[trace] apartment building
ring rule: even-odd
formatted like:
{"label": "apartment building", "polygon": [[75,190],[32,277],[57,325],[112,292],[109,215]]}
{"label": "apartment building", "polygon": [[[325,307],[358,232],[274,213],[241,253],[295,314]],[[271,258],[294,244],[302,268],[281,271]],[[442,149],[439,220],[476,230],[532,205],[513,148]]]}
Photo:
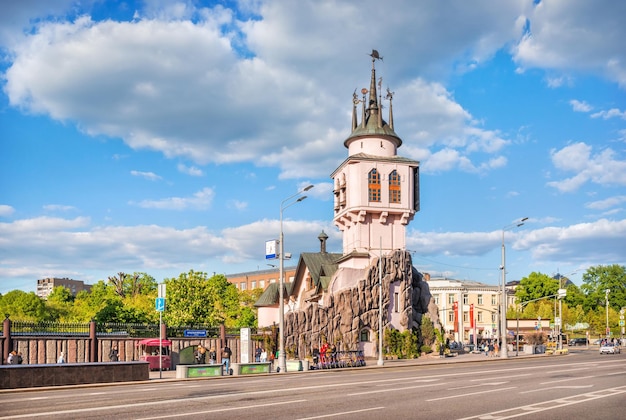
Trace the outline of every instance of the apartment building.
{"label": "apartment building", "polygon": [[76,296],[77,293],[83,290],[90,291],[91,289],[91,285],[86,284],[82,281],[78,280],[74,280],[66,278],[55,278],[51,277],[37,280],[37,288],[36,293],[40,298],[45,299],[50,295],[55,287],[63,286],[69,289],[73,296]]}

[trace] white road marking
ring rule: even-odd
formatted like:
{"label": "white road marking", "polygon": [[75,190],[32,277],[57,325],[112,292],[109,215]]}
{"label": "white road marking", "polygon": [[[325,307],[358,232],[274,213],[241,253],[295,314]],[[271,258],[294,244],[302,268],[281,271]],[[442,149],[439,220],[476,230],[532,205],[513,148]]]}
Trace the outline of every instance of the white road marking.
{"label": "white road marking", "polygon": [[384,409],[386,407],[373,407],[371,408],[342,412],[331,413],[329,414],[311,417],[307,417],[298,419],[299,420],[308,420],[324,418],[329,417],[335,417],[343,415],[361,413],[371,411]]}
{"label": "white road marking", "polygon": [[[428,401],[426,402],[443,400],[457,398],[461,398],[469,396],[482,394],[487,393],[492,393],[494,392],[495,391],[492,389],[482,391],[470,393],[442,397],[425,400]],[[499,387],[498,392],[511,389],[515,389],[517,387],[506,387],[504,388],[500,388]]]}
{"label": "white road marking", "polygon": [[[559,398],[534,404],[520,406],[503,410],[486,413],[464,418],[458,420],[485,419],[496,419],[500,420],[529,415],[530,414],[537,414],[543,411],[557,409],[562,407],[586,402],[597,399],[610,397],[626,393],[626,386],[615,388],[609,388],[588,393]],[[544,416],[545,419],[550,416]]]}
{"label": "white road marking", "polygon": [[256,409],[260,408],[280,405],[298,403],[305,402],[308,400],[295,400],[293,401],[288,401],[272,403],[249,405],[250,406],[233,407],[193,412],[186,412],[179,414],[170,414],[162,416],[140,418],[135,420],[150,420],[167,418],[180,417],[188,417],[186,416],[205,414],[239,410],[250,409]]}

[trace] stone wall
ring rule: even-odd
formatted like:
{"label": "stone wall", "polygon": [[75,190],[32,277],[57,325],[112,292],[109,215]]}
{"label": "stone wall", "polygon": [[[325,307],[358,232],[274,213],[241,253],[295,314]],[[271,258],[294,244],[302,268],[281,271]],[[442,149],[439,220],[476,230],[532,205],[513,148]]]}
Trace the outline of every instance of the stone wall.
{"label": "stone wall", "polygon": [[[326,340],[336,345],[339,350],[359,350],[359,334],[364,328],[378,332],[379,316],[379,263],[377,259],[372,265],[364,270],[362,278],[352,287],[344,288],[326,296],[321,306],[316,303],[310,304],[301,310],[290,312],[285,315],[285,349],[288,354],[294,348],[300,358],[310,355],[313,346],[318,346]],[[437,328],[439,324],[437,312],[428,287],[422,276],[412,265],[410,253],[398,250],[382,258],[382,294],[383,315],[389,313],[391,284],[399,284],[399,302],[400,318],[399,325],[391,325],[389,315],[383,318],[383,328],[394,328],[401,331],[419,327],[423,315],[428,314]],[[333,282],[340,282],[341,279],[334,277],[327,290],[333,290]],[[335,276],[342,275],[340,269]]]}
{"label": "stone wall", "polygon": [[67,385],[120,382],[137,381],[144,381],[149,380],[149,364],[145,362],[121,362],[116,363],[87,364],[27,365],[10,365],[0,366],[0,389],[9,389]]}

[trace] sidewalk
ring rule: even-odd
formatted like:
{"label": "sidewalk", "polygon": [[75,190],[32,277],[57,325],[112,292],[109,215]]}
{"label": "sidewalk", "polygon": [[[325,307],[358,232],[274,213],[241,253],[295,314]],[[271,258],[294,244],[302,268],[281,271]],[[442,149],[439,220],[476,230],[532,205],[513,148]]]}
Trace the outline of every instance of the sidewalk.
{"label": "sidewalk", "polygon": [[[527,355],[520,351],[517,356],[514,352],[509,354],[507,359],[503,359],[499,357],[488,357],[483,353],[463,353],[456,356],[441,358],[438,354],[434,354],[414,359],[406,359],[384,360],[383,366],[378,366],[378,359],[366,359],[366,367],[342,368],[336,368],[331,370],[360,369],[365,369],[380,368],[396,366],[410,366],[448,364],[478,362],[490,362],[538,357],[548,357],[551,355],[543,354],[539,354]],[[184,379],[176,379],[176,370],[169,371],[150,371],[150,380],[186,380]],[[293,374],[301,374],[309,372],[316,372],[320,370],[308,370],[310,371],[286,372]],[[275,374],[275,371],[270,374]]]}

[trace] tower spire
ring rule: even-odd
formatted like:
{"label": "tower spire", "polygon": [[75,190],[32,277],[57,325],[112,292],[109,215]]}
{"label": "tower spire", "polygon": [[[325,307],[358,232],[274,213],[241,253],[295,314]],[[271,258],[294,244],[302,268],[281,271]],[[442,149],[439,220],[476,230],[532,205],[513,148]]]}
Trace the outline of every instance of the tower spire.
{"label": "tower spire", "polygon": [[370,94],[369,99],[369,109],[370,111],[374,110],[378,111],[377,94],[376,82],[375,61],[378,59],[382,60],[382,57],[380,57],[378,51],[374,49],[370,55],[372,58],[372,63],[371,78],[369,94]]}

